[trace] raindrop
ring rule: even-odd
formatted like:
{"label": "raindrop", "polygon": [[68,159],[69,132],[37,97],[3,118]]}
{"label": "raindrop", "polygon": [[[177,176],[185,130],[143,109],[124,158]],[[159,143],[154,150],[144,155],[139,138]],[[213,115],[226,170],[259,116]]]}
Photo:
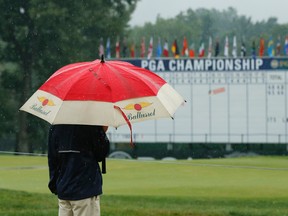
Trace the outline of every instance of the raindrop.
{"label": "raindrop", "polygon": [[25,9],[22,7],[21,6],[19,10],[21,14],[24,14],[25,13]]}

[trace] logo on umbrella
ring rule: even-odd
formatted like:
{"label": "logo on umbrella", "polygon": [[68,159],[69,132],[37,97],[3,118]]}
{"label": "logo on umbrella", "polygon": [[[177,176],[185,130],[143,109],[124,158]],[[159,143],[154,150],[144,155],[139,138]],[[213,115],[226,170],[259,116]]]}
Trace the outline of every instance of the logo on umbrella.
{"label": "logo on umbrella", "polygon": [[123,109],[128,110],[132,110],[141,111],[143,107],[144,108],[149,106],[153,103],[145,102],[142,102],[133,104],[132,103],[125,106]]}
{"label": "logo on umbrella", "polygon": [[155,110],[154,108],[153,111],[147,112],[143,112],[142,109],[150,106],[153,103],[145,102],[140,102],[138,103],[134,103],[136,104],[131,103],[127,105],[123,108],[121,109],[127,110],[131,110],[131,111],[135,110],[137,111],[136,115],[135,113],[129,113],[127,114],[127,118],[130,120],[134,120],[148,118],[156,115]]}
{"label": "logo on umbrella", "polygon": [[37,97],[38,101],[42,104],[40,106],[39,103],[34,103],[34,104],[30,106],[30,109],[34,111],[35,112],[39,113],[46,116],[50,113],[51,113],[51,110],[49,110],[51,108],[48,108],[48,109],[44,107],[49,107],[56,106],[56,105],[53,100],[49,99],[44,96],[40,96],[42,97]]}
{"label": "logo on umbrella", "polygon": [[43,96],[44,97],[37,97],[38,99],[42,104],[42,106],[47,106],[45,105],[50,106],[55,106],[54,102],[53,101],[53,100],[47,98]]}

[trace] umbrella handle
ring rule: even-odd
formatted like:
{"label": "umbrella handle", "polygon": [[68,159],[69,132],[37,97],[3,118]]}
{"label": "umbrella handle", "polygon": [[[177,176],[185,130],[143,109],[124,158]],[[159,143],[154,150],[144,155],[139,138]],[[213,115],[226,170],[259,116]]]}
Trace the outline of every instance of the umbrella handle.
{"label": "umbrella handle", "polygon": [[118,110],[119,112],[120,110],[120,112],[128,125],[128,126],[130,130],[130,143],[131,147],[132,147],[136,146],[133,144],[132,131],[132,127],[131,123],[125,114],[121,109],[119,106],[114,105],[114,108]]}

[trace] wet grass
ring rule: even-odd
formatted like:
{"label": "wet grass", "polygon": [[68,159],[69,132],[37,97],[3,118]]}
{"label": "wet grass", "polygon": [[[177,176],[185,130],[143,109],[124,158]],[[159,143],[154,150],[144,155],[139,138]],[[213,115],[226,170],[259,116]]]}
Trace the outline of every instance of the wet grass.
{"label": "wet grass", "polygon": [[[254,157],[252,158],[239,158],[181,161],[160,161],[108,160],[107,167],[108,172],[104,177],[104,194],[101,198],[102,215],[121,216],[160,216],[169,215],[218,216],[288,216],[288,186],[287,182],[288,176],[288,157]],[[47,187],[48,177],[47,158],[43,157],[19,156],[0,156],[0,215],[10,216],[50,215],[57,215],[57,198],[48,191]]]}
{"label": "wet grass", "polygon": [[[237,199],[227,198],[217,199],[205,197],[207,198],[168,197],[158,196],[136,196],[114,195],[106,195],[101,198],[101,207],[102,215],[117,216],[180,216],[265,216],[288,216],[287,198],[275,199],[277,198],[255,199]],[[0,216],[38,216],[57,215],[57,201],[53,195],[45,194],[33,193],[0,189]]]}

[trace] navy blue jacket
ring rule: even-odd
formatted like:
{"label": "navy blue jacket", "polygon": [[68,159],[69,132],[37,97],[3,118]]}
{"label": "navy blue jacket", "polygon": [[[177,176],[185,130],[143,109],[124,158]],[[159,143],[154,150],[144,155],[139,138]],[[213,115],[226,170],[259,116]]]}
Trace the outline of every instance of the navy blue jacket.
{"label": "navy blue jacket", "polygon": [[48,186],[51,192],[58,195],[58,199],[69,200],[79,200],[102,194],[102,174],[96,157],[95,146],[99,140],[99,136],[106,136],[102,126],[74,125],[52,125],[49,132],[48,147],[48,160],[50,181]]}

